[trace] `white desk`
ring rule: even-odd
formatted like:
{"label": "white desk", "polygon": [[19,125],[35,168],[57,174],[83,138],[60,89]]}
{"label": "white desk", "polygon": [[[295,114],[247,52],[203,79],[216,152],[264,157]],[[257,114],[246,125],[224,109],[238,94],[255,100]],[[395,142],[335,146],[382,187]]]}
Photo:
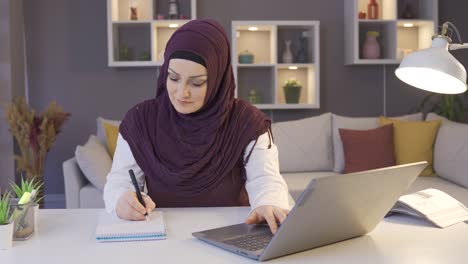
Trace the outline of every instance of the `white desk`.
{"label": "white desk", "polygon": [[[220,249],[193,238],[191,232],[242,222],[248,212],[248,208],[208,208],[164,209],[168,235],[167,240],[157,241],[110,243],[99,243],[95,241],[94,232],[100,209],[80,209],[66,210],[58,209],[40,210],[39,223],[40,229],[30,240],[23,242],[14,242],[13,247],[6,251],[0,251],[0,264],[24,263],[29,264],[43,263],[48,264],[56,263],[65,264],[117,263],[134,264],[150,263],[154,264],[171,263],[257,263],[257,262]],[[272,260],[266,263],[344,263],[348,264],[379,263],[417,264],[448,263],[468,263],[468,224],[461,223],[445,229],[436,228],[418,220],[401,216],[393,216],[380,223],[374,231],[362,237]]]}

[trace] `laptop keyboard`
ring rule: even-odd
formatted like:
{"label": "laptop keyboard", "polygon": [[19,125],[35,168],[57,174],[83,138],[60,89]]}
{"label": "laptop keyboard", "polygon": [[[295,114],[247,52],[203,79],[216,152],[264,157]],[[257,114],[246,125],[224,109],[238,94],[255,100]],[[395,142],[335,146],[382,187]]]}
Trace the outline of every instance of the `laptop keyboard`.
{"label": "laptop keyboard", "polygon": [[260,233],[248,234],[238,237],[231,239],[225,240],[224,243],[242,248],[247,250],[254,251],[265,248],[273,237],[273,234],[270,232],[266,232],[264,233]]}

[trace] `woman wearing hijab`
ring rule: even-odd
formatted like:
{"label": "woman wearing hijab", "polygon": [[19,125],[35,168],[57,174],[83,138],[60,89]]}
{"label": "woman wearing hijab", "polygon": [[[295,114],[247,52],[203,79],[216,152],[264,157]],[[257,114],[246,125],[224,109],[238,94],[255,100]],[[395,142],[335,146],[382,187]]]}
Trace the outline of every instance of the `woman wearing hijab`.
{"label": "woman wearing hijab", "polygon": [[[119,136],[111,170],[107,177],[104,196],[107,211],[127,220],[143,220],[145,212],[149,212],[156,207],[251,206],[252,210],[246,220],[247,224],[252,224],[266,221],[273,233],[277,231],[277,222],[282,223],[289,211],[287,184],[279,173],[278,153],[271,134],[271,122],[261,111],[245,101],[234,98],[235,84],[231,63],[229,42],[223,29],[216,21],[208,19],[191,20],[178,29],[169,40],[164,53],[164,62],[160,70],[156,97],[138,104],[127,112],[119,128]],[[147,193],[144,197],[146,209],[138,202],[128,172],[132,168],[140,186],[146,185]]]}

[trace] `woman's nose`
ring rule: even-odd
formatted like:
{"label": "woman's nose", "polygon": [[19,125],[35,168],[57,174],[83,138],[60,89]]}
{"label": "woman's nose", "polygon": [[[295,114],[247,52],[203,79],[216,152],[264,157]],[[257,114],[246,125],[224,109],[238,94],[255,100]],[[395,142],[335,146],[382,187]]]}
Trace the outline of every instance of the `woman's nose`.
{"label": "woman's nose", "polygon": [[189,89],[188,85],[183,85],[182,89],[182,93],[183,97],[189,97],[190,95],[190,87]]}

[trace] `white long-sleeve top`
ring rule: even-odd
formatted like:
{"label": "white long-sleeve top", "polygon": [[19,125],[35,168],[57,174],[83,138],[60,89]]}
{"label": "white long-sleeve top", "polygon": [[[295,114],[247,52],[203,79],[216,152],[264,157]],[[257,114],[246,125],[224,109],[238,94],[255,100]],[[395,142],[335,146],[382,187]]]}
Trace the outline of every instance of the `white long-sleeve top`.
{"label": "white long-sleeve top", "polygon": [[[270,205],[279,207],[285,209],[291,209],[288,200],[288,188],[283,178],[279,172],[278,151],[276,145],[272,143],[269,149],[270,139],[267,131],[259,137],[257,142],[246,165],[246,189],[248,193],[251,210],[263,205]],[[119,134],[116,148],[111,169],[107,177],[107,181],[104,188],[104,200],[107,212],[114,213],[117,202],[121,195],[127,191],[135,191],[128,173],[129,168],[133,170],[140,188],[144,187],[144,192],[146,192],[145,176],[142,170],[136,162],[127,141]],[[255,142],[251,141],[245,149],[244,161]]]}

